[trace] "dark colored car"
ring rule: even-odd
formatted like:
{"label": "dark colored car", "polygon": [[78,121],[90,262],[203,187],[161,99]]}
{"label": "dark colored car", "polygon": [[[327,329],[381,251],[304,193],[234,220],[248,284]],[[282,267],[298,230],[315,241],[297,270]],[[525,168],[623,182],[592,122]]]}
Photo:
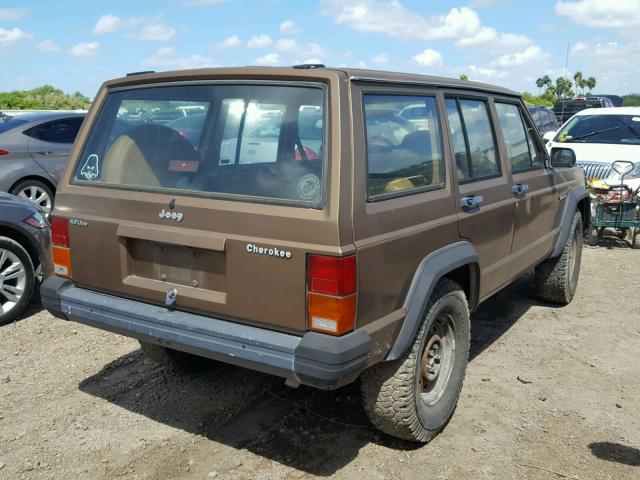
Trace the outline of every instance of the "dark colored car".
{"label": "dark colored car", "polygon": [[610,99],[606,97],[597,97],[576,97],[560,100],[555,103],[553,110],[559,125],[563,124],[576,113],[587,108],[603,108],[614,107],[614,105]]}
{"label": "dark colored car", "polygon": [[[548,155],[518,93],[499,87],[467,81],[389,72],[305,66],[301,68],[225,68],[138,75],[106,82],[77,140],[61,183],[52,219],[54,272],[41,286],[42,304],[55,316],[136,338],[152,358],[172,368],[190,367],[203,357],[281,376],[292,388],[303,384],[324,389],[339,388],[360,378],[365,408],[373,424],[384,432],[409,440],[427,442],[444,428],[454,411],[463,384],[470,347],[470,311],[522,275],[533,270],[539,298],[567,305],[577,291],[584,226],[591,220],[583,171],[575,166],[573,151],[558,147]],[[129,126],[118,121],[123,111],[150,112],[162,101],[178,109],[202,108],[201,122],[164,122],[165,118]]]}
{"label": "dark colored car", "polygon": [[608,98],[612,103],[614,107],[622,107],[624,102],[624,98],[618,95],[608,94],[597,94],[595,96]]}
{"label": "dark colored car", "polygon": [[0,113],[0,191],[26,198],[38,204],[48,216],[52,209],[58,182],[65,166],[73,143],[85,116],[85,113],[55,112],[39,112],[13,116]]}
{"label": "dark colored car", "polygon": [[29,201],[4,193],[0,193],[0,326],[14,321],[19,316],[30,301],[37,285],[39,285],[42,276],[50,274],[50,261],[49,257],[50,231],[49,224],[41,208]]}
{"label": "dark colored car", "polygon": [[556,131],[559,127],[556,117],[552,109],[538,106],[527,106],[528,110],[535,125],[541,135],[551,131]]}

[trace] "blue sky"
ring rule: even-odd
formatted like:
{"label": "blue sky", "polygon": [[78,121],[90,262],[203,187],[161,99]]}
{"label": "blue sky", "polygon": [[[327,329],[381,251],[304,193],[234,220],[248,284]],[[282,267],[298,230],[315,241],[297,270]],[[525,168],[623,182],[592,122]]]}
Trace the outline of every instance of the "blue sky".
{"label": "blue sky", "polygon": [[68,91],[79,90],[92,98],[103,81],[133,71],[247,65],[288,65],[310,61],[335,66],[364,67],[457,77],[464,72],[472,79],[535,92],[534,80],[545,73],[555,78],[563,73],[568,42],[570,46],[569,75],[578,70],[599,80],[597,92],[622,94],[640,91],[637,67],[640,63],[640,0],[540,0],[535,2],[510,0],[468,0],[464,2],[409,0],[114,0],[108,2],[0,0],[0,90],[23,89],[49,83]]}

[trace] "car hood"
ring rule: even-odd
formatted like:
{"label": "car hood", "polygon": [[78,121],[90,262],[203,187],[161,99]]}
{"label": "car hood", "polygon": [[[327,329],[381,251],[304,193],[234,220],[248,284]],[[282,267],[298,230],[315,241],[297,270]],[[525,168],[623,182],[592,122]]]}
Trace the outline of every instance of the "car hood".
{"label": "car hood", "polygon": [[568,148],[573,150],[576,156],[577,162],[591,161],[595,162],[612,163],[617,160],[625,160],[634,162],[640,162],[640,145],[627,145],[611,144],[589,143],[572,143],[550,142],[548,144],[549,152],[552,147]]}

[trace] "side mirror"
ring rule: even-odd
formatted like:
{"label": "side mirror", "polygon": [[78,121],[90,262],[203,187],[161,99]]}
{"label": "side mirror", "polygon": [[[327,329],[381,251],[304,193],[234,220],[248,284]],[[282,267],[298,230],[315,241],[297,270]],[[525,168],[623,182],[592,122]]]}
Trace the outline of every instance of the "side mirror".
{"label": "side mirror", "polygon": [[553,139],[557,133],[557,131],[549,131],[543,134],[543,139],[545,142],[545,144],[553,140]]}
{"label": "side mirror", "polygon": [[551,153],[551,158],[550,163],[553,168],[568,168],[572,167],[576,165],[576,158],[575,153],[572,149],[566,148],[552,148]]}

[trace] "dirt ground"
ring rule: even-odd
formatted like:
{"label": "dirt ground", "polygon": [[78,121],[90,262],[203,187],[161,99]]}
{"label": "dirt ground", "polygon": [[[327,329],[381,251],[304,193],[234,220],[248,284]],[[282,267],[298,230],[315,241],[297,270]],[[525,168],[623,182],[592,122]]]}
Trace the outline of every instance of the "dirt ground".
{"label": "dirt ground", "polygon": [[535,301],[532,275],[526,276],[483,305],[472,317],[472,353],[463,392],[455,416],[442,434],[426,446],[412,445],[382,435],[371,427],[362,408],[357,384],[335,392],[321,392],[306,388],[290,390],[277,378],[221,365],[199,375],[174,375],[143,358],[136,341],[77,324],[58,320],[34,306],[24,320],[0,328],[0,478],[5,479],[265,479],[331,477],[342,479],[488,479],[640,479],[640,252],[612,244],[584,250],[582,274],[576,299],[566,308],[555,308]]}

